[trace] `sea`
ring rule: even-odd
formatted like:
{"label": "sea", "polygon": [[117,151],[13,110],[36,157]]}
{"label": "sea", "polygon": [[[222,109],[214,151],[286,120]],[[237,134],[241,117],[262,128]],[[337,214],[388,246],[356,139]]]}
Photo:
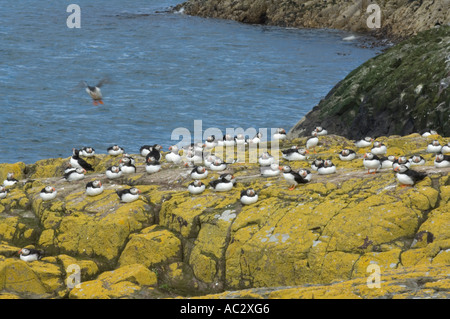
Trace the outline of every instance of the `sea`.
{"label": "sea", "polygon": [[[364,45],[370,39],[363,35],[344,31],[324,29],[302,29],[260,25],[250,25],[228,20],[196,17],[172,10],[181,1],[171,0],[104,0],[88,1],[82,0],[60,1],[2,0],[0,14],[0,163],[24,162],[30,164],[42,159],[71,156],[72,148],[93,147],[97,154],[106,153],[108,147],[116,144],[122,146],[128,154],[137,154],[142,145],[161,144],[166,151],[170,145],[180,145],[203,140],[213,131],[218,139],[227,132],[235,132],[240,129],[249,135],[254,131],[283,128],[287,131],[326,96],[332,88],[355,68],[381,52],[381,48]],[[103,104],[94,105],[83,84],[95,85],[103,79],[108,79],[102,87]]]}

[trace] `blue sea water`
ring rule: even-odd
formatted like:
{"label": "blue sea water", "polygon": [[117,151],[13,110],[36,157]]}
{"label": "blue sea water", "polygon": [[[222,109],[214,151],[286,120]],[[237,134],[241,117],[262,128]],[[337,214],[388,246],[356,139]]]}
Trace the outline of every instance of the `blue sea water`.
{"label": "blue sea water", "polygon": [[[167,150],[168,146],[180,142],[179,137],[171,135],[178,127],[194,132],[194,121],[202,121],[202,129],[217,128],[224,132],[228,128],[291,128],[341,80],[351,71],[378,53],[381,48],[362,48],[358,38],[349,42],[343,39],[351,34],[342,31],[298,29],[242,24],[232,21],[194,17],[167,11],[180,2],[175,0],[142,0],[128,1],[110,0],[57,2],[24,0],[18,1],[2,0],[0,14],[0,163],[33,162],[46,158],[71,156],[72,147],[92,146],[99,153],[106,153],[107,147],[118,143],[129,153],[137,153],[141,145],[159,143]],[[94,106],[84,89],[78,86],[82,80],[94,85],[106,75],[111,81],[103,87],[104,105]],[[65,10],[71,2],[81,7],[81,28],[68,28],[66,21],[71,13]]]}

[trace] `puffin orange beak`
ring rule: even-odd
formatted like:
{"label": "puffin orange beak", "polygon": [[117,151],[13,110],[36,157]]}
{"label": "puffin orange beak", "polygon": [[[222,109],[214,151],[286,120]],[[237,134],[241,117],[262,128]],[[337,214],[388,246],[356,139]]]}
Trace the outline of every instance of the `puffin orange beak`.
{"label": "puffin orange beak", "polygon": [[280,171],[283,170],[283,167],[279,166],[279,169]]}
{"label": "puffin orange beak", "polygon": [[55,191],[57,190],[53,187],[52,190]]}
{"label": "puffin orange beak", "polygon": [[22,250],[21,248],[18,252],[18,254],[21,254]]}
{"label": "puffin orange beak", "polygon": [[306,150],[306,153],[309,154],[309,150]]}

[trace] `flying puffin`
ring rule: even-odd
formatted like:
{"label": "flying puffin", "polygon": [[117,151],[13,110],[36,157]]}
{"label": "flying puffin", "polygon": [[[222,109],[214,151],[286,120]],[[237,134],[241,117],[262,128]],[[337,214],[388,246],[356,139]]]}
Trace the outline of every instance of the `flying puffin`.
{"label": "flying puffin", "polygon": [[77,181],[85,178],[86,170],[82,168],[75,168],[65,173],[63,177],[67,182]]}
{"label": "flying puffin", "polygon": [[82,147],[80,151],[80,155],[86,157],[93,157],[95,154],[95,149],[91,147]]}
{"label": "flying puffin", "polygon": [[303,148],[299,148],[298,146],[292,146],[291,148],[286,150],[282,150],[282,158],[287,160],[290,161],[299,161],[306,160],[306,154],[310,152],[309,151]]}
{"label": "flying puffin", "polygon": [[224,174],[226,175],[222,175],[219,179],[215,180],[209,182],[210,187],[214,189],[216,191],[220,191],[220,192],[224,191],[228,191],[232,189],[234,185],[233,181],[234,177],[232,174]]}
{"label": "flying puffin", "polygon": [[256,203],[258,199],[258,194],[251,188],[244,190],[241,191],[240,198],[241,203],[245,205],[248,205]]}
{"label": "flying puffin", "polygon": [[328,174],[332,174],[336,172],[336,167],[332,162],[331,160],[327,159],[328,160],[324,160],[323,164],[319,167],[318,168],[318,174],[324,175]]}
{"label": "flying puffin", "polygon": [[286,132],[285,129],[281,128],[278,128],[274,134],[273,137],[273,139],[278,140],[283,140],[287,138]]}
{"label": "flying puffin", "polygon": [[379,141],[374,141],[373,146],[371,150],[371,153],[378,156],[379,155],[383,155],[387,153],[387,149],[386,145],[382,143]]}
{"label": "flying puffin", "polygon": [[90,164],[80,157],[80,152],[78,149],[74,148],[73,149],[72,157],[70,159],[70,165],[74,168],[81,168],[87,171],[92,171],[94,170],[91,164]]}
{"label": "flying puffin", "polygon": [[204,179],[208,176],[208,172],[204,166],[195,166],[191,172],[190,175],[192,179],[199,180]]}
{"label": "flying puffin", "polygon": [[381,168],[381,164],[380,160],[377,155],[372,154],[372,153],[369,152],[364,154],[363,164],[366,169],[368,169],[368,174],[373,170],[372,174],[375,174],[377,170]]}
{"label": "flying puffin", "polygon": [[426,161],[422,156],[418,155],[414,155],[409,158],[409,161],[411,165],[424,165]]}
{"label": "flying puffin", "polygon": [[15,185],[18,181],[18,180],[14,178],[14,174],[13,172],[9,172],[7,175],[7,178],[3,181],[3,185],[4,187],[11,186]]}
{"label": "flying puffin", "polygon": [[269,166],[261,166],[260,168],[261,176],[268,177],[278,176],[280,172],[279,167],[280,166],[276,163],[273,163]]}
{"label": "flying puffin", "polygon": [[397,180],[399,181],[402,187],[405,186],[412,186],[416,183],[422,180],[427,176],[426,173],[424,173],[412,170],[402,164],[400,164],[394,168],[394,171],[397,172],[396,175]]}
{"label": "flying puffin", "polygon": [[429,153],[440,153],[442,148],[442,146],[438,140],[434,140],[429,144],[428,145],[426,151]]}
{"label": "flying puffin", "polygon": [[29,248],[23,248],[18,251],[21,260],[28,262],[40,260],[42,258],[43,254],[41,251],[35,249]]}
{"label": "flying puffin", "polygon": [[206,188],[205,184],[204,184],[199,180],[195,180],[188,185],[188,190],[190,193],[195,195],[198,194],[202,193],[205,189]]}
{"label": "flying puffin", "polygon": [[113,145],[113,146],[107,148],[107,152],[108,154],[113,156],[117,156],[124,153],[124,149],[121,147],[117,145]]}
{"label": "flying puffin", "polygon": [[355,146],[358,148],[360,148],[369,147],[373,141],[373,138],[369,137],[365,137],[365,138],[355,142]]}
{"label": "flying puffin", "polygon": [[450,167],[450,155],[438,154],[437,154],[435,158],[434,165],[437,169],[438,168]]}
{"label": "flying puffin", "polygon": [[106,171],[106,175],[108,179],[116,179],[121,177],[122,176],[122,172],[120,167],[118,166],[113,165],[113,166],[108,167]]}
{"label": "flying puffin", "polygon": [[101,194],[103,191],[104,190],[101,181],[97,180],[95,180],[87,183],[85,189],[87,195],[91,196],[95,196]]}
{"label": "flying puffin", "polygon": [[168,148],[169,152],[165,156],[166,161],[172,163],[177,164],[181,162],[182,158],[180,154],[179,155],[179,150],[178,146],[174,145],[173,145]]}
{"label": "flying puffin", "polygon": [[279,168],[283,172],[283,176],[285,180],[289,182],[291,186],[290,186],[289,190],[293,190],[298,184],[304,184],[310,182],[306,179],[305,179],[300,175],[296,172],[292,170],[290,166],[286,165]]}
{"label": "flying puffin", "polygon": [[4,199],[7,195],[7,191],[5,187],[1,186],[3,187],[0,187],[0,199]]}
{"label": "flying puffin", "polygon": [[343,149],[339,154],[339,159],[343,161],[350,161],[356,158],[356,152],[354,150],[348,149]]}
{"label": "flying puffin", "polygon": [[103,98],[100,87],[101,88],[106,82],[107,84],[107,79],[102,79],[97,85],[93,86],[89,86],[87,82],[86,81],[82,82],[84,83],[86,92],[89,94],[93,101],[93,103],[96,107],[99,104],[103,104],[102,98]]}
{"label": "flying puffin", "polygon": [[128,203],[132,202],[138,199],[141,192],[140,190],[134,187],[130,188],[116,191],[116,193],[119,197],[121,202],[125,202]]}
{"label": "flying puffin", "polygon": [[306,149],[308,149],[308,150],[312,148],[314,151],[314,153],[316,153],[315,148],[318,144],[319,143],[319,139],[317,133],[318,132],[313,131],[312,133],[312,137],[309,138],[306,142]]}
{"label": "flying puffin", "polygon": [[53,200],[56,197],[57,193],[56,189],[52,186],[45,186],[40,192],[40,197],[45,201]]}

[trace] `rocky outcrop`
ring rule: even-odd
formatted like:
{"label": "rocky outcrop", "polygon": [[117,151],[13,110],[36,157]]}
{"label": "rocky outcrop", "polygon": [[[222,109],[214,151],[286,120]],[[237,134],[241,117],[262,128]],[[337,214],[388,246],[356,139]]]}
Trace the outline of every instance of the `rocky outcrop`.
{"label": "rocky outcrop", "polygon": [[[200,195],[191,195],[186,189],[191,180],[185,167],[163,162],[163,170],[154,174],[146,173],[143,158],[136,154],[137,172],[113,181],[108,180],[104,174],[106,167],[118,162],[119,158],[101,154],[87,159],[95,168],[84,180],[73,182],[61,180],[68,158],[42,160],[34,164],[0,164],[0,180],[4,179],[9,171],[15,171],[20,182],[8,188],[7,197],[0,200],[0,298],[154,298],[180,296],[191,296],[216,298],[241,297],[308,298],[349,296],[359,298],[448,296],[448,282],[442,278],[448,274],[450,240],[448,226],[450,207],[450,168],[434,168],[434,156],[425,152],[429,139],[437,139],[444,145],[450,140],[437,135],[425,138],[418,134],[407,136],[379,137],[388,147],[388,154],[403,155],[422,154],[428,162],[417,169],[428,173],[427,177],[413,187],[400,188],[391,169],[384,169],[375,174],[367,174],[362,164],[362,154],[369,149],[357,149],[358,158],[350,162],[340,161],[337,154],[343,147],[353,147],[353,141],[337,135],[322,136],[316,151],[307,160],[288,163],[294,168],[308,168],[315,157],[331,158],[337,167],[337,173],[330,175],[313,174],[312,181],[291,191],[282,176],[266,178],[260,176],[259,165],[250,161],[231,164],[226,170],[235,176],[237,183],[231,191],[221,193],[208,189]],[[140,199],[131,203],[121,203],[114,191],[133,185],[141,190]],[[382,289],[367,289],[368,265],[377,264],[383,280]],[[32,247],[45,251],[42,260],[29,262],[20,260],[17,253],[21,247]],[[253,187],[259,194],[258,203],[244,206],[239,200],[240,191]],[[95,179],[102,180],[105,192],[96,196],[87,196],[84,191],[85,183]],[[44,185],[53,185],[59,192],[54,200],[44,202],[38,195]],[[305,146],[306,137],[281,142],[282,150],[294,145]],[[403,287],[405,282],[421,283],[418,289]],[[217,177],[221,172],[211,172],[205,182]],[[269,151],[280,156],[268,143]],[[249,159],[248,149],[244,158]]]}
{"label": "rocky outcrop", "polygon": [[446,136],[450,135],[450,92],[448,88],[450,84],[450,25],[425,31],[412,38],[402,42],[366,62],[349,74],[333,88],[323,100],[308,113],[290,130],[289,135],[295,137],[310,135],[315,126],[323,126],[330,132],[355,139],[371,136],[394,135],[392,134],[406,135],[426,129],[433,129]]}
{"label": "rocky outcrop", "polygon": [[[450,18],[448,11],[450,4],[449,0],[442,0],[438,1],[428,0],[413,1],[409,0],[381,1],[359,0],[355,1],[339,0],[283,0],[279,1],[269,0],[245,0],[241,1],[227,0],[189,0],[174,8],[187,14],[204,17],[229,19],[245,23],[274,25],[286,27],[305,28],[329,28],[368,33],[377,36],[386,36],[392,39],[404,39],[421,31],[430,29],[437,23],[442,25],[450,23]],[[378,5],[380,9],[380,28],[371,28],[367,21],[373,22],[374,11],[367,7],[374,4]]]}

